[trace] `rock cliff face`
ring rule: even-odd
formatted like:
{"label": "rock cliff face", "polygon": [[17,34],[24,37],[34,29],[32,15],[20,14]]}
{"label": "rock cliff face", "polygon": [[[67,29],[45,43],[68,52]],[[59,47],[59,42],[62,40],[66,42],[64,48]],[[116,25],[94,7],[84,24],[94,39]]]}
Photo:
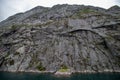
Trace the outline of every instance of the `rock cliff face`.
{"label": "rock cliff face", "polygon": [[32,9],[24,13],[20,13],[12,16],[5,20],[0,23],[0,70],[3,71],[32,71],[30,70],[39,71],[58,71],[61,69],[68,69],[72,71],[72,72],[87,71],[108,71],[106,70],[115,71],[119,71],[120,69],[120,7],[116,6],[114,6],[109,9],[108,10],[96,7],[80,5],[70,5],[64,4],[62,5],[56,5],[51,8],[43,7],[39,6]]}

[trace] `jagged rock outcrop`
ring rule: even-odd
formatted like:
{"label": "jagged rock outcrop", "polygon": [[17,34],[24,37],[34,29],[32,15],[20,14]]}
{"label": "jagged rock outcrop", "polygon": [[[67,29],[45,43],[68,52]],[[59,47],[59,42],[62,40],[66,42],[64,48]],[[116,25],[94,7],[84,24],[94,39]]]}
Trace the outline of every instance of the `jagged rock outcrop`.
{"label": "jagged rock outcrop", "polygon": [[108,10],[96,7],[80,5],[69,5],[65,4],[63,5],[56,5],[51,8],[39,7],[39,6],[24,13],[20,13],[8,18],[0,23],[0,70],[3,71],[28,71],[32,70],[37,71],[57,71],[61,69],[69,69],[73,72],[86,71],[108,71],[106,70],[113,71],[119,71],[120,69],[120,16],[119,14],[120,7],[116,7],[118,8],[115,14],[114,6]]}

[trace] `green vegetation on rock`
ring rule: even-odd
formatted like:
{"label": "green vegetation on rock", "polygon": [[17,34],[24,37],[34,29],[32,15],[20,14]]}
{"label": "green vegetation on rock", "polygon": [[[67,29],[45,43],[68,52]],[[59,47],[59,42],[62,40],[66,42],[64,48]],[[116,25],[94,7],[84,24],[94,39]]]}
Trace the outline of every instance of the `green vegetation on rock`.
{"label": "green vegetation on rock", "polygon": [[85,9],[81,10],[71,17],[74,18],[85,18],[85,16],[83,15],[88,14],[98,14],[98,12],[94,10],[88,9]]}
{"label": "green vegetation on rock", "polygon": [[62,72],[68,72],[69,70],[67,66],[63,65],[62,65],[60,69],[57,71]]}
{"label": "green vegetation on rock", "polygon": [[36,68],[40,71],[45,71],[46,69],[47,68],[43,67],[44,66],[40,63]]}

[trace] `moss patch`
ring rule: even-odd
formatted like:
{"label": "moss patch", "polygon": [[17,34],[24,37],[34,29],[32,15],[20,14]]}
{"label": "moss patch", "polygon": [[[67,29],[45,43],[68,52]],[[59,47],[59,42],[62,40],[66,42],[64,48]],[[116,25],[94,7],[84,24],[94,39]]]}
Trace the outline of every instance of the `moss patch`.
{"label": "moss patch", "polygon": [[70,70],[68,69],[60,69],[57,71],[62,72],[68,72]]}
{"label": "moss patch", "polygon": [[61,68],[57,71],[62,72],[68,72],[69,70],[67,66],[63,65],[61,65]]}

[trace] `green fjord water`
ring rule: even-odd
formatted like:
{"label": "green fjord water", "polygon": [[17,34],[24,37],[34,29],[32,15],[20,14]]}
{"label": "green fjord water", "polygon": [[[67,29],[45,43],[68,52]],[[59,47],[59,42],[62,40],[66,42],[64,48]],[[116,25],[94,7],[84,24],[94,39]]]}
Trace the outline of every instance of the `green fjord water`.
{"label": "green fjord water", "polygon": [[52,74],[46,74],[32,73],[16,73],[4,72],[0,72],[0,80],[120,80],[120,73],[95,73],[89,74],[91,73],[77,74],[73,74],[70,76],[56,76]]}

